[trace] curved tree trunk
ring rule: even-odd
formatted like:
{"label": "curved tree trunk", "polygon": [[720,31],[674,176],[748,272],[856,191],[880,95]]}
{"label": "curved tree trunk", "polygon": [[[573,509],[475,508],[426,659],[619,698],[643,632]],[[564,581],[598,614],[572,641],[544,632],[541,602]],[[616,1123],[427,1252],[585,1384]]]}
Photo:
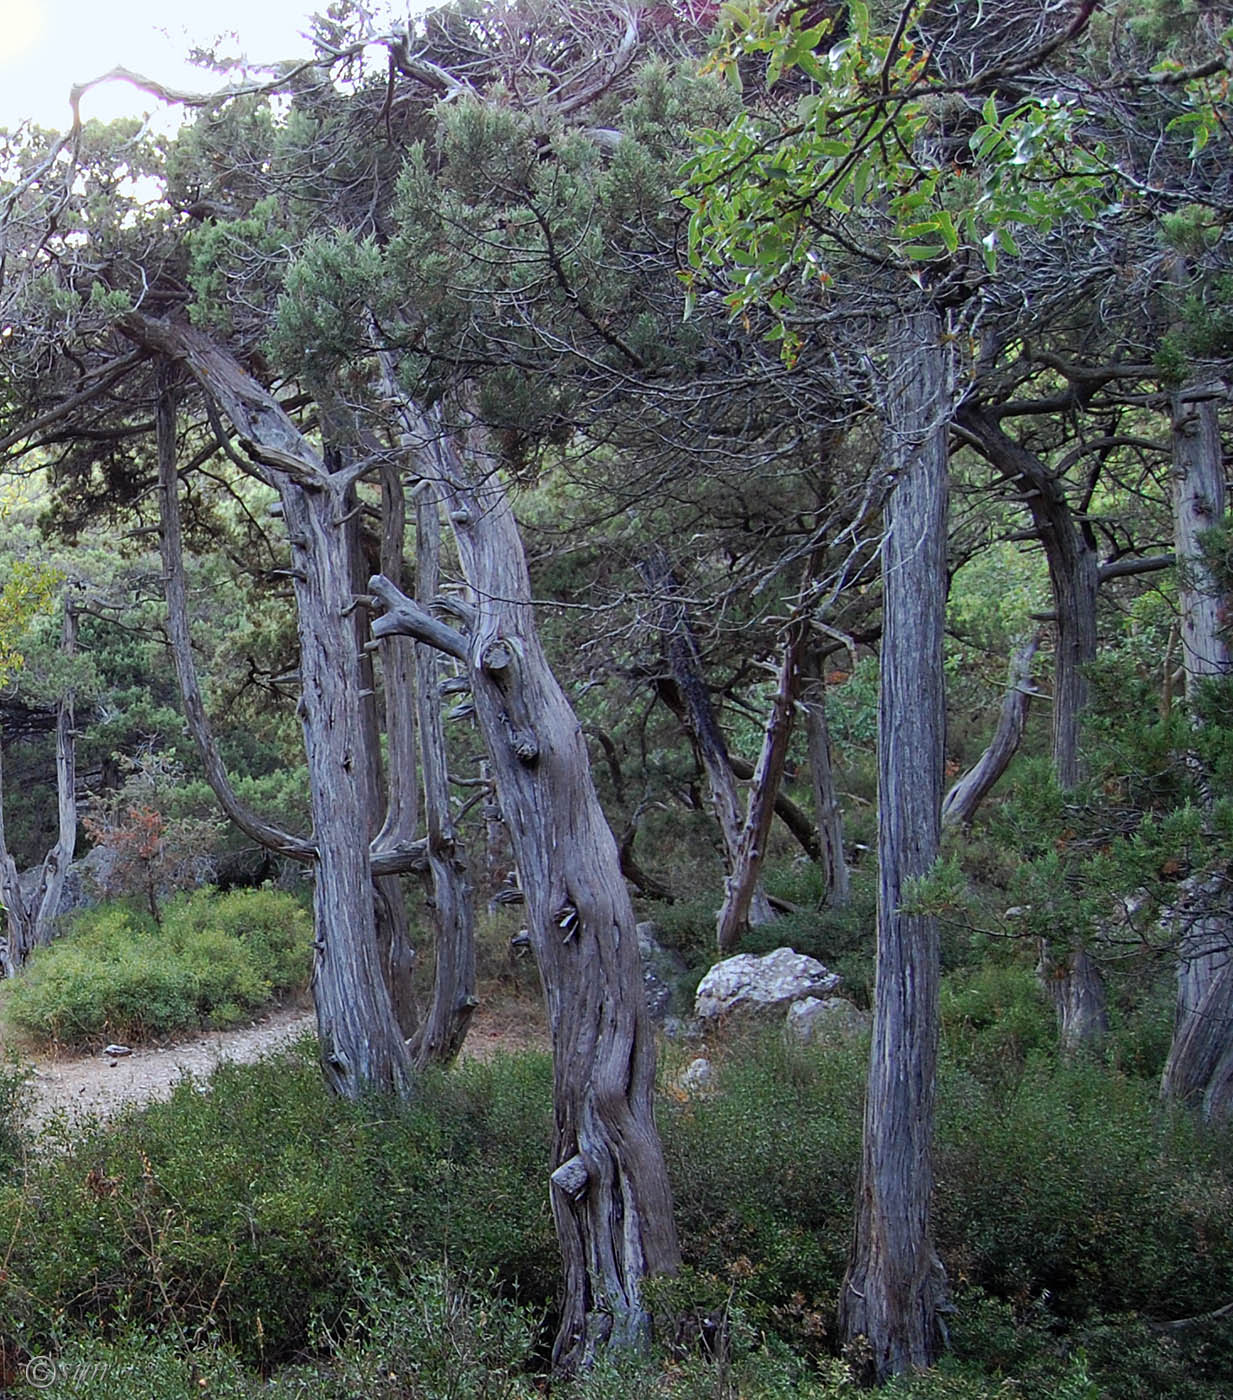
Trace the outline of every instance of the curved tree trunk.
{"label": "curved tree trunk", "polygon": [[1089,526],[1077,519],[1059,480],[1037,456],[1003,431],[998,420],[988,410],[969,403],[959,410],[957,420],[993,467],[1008,481],[1023,489],[1026,505],[1046,555],[1055,610],[1057,632],[1052,723],[1054,768],[1060,786],[1071,789],[1081,780],[1080,721],[1087,702],[1086,667],[1095,659],[1097,648],[1096,616],[1100,571],[1095,539]]}
{"label": "curved tree trunk", "polygon": [[883,610],[878,725],[878,834],[879,874],[875,1000],[856,1226],[851,1258],[840,1296],[840,1328],[849,1345],[867,1350],[871,1375],[877,1379],[932,1364],[941,1349],[940,1310],[945,1302],[945,1276],[931,1239],[932,1147],[938,1026],[939,947],[936,919],[902,911],[910,881],[930,873],[938,855],[944,731],[942,646],[946,583],[947,433],[950,407],[937,314],[920,310],[894,322],[887,351],[892,361],[884,428],[892,487],[886,499],[882,554]]}
{"label": "curved tree trunk", "polygon": [[1229,1076],[1233,1038],[1233,909],[1226,877],[1218,873],[1203,880],[1187,881],[1174,914],[1180,944],[1174,1033],[1161,1084],[1162,1097],[1223,1117],[1229,1114]]}
{"label": "curved tree trunk", "polygon": [[410,404],[406,415],[420,433],[424,476],[440,482],[476,611],[469,639],[434,621],[379,578],[371,586],[391,610],[373,626],[376,634],[403,629],[467,660],[478,721],[490,758],[525,897],[529,932],[543,984],[553,1044],[555,1121],[550,1196],[564,1263],[563,1311],[552,1357],[562,1373],[585,1368],[604,1347],[642,1346],[649,1322],[641,1286],[648,1275],[676,1270],[679,1256],[668,1178],[653,1115],[655,1047],[643,993],[634,916],[613,837],[596,797],[580,726],[543,655],[533,617],[529,580],[519,532],[491,456],[468,462]]}
{"label": "curved tree trunk", "polygon": [[[34,873],[33,888],[24,888],[13,857],[8,851],[3,822],[2,767],[0,763],[0,889],[6,917],[7,935],[0,959],[0,975],[11,976],[24,964],[32,950],[51,941],[67,874],[75,853],[77,833],[75,695],[71,688],[66,690],[58,703],[55,734],[58,823],[57,840]],[[72,601],[65,599],[60,652],[68,659],[76,654],[78,616]]]}
{"label": "curved tree trunk", "polygon": [[969,826],[980,804],[1000,779],[1020,745],[1034,688],[1031,679],[1032,662],[1039,644],[1039,635],[1035,635],[1015,651],[1011,658],[1007,688],[993,737],[976,763],[954,783],[943,801],[942,820],[944,825]]}

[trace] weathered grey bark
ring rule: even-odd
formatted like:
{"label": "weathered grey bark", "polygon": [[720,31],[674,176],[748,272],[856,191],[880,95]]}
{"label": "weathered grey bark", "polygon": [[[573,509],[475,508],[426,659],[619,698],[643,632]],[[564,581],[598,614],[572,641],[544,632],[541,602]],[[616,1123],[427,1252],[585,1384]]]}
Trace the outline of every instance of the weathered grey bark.
{"label": "weathered grey bark", "polygon": [[835,784],[826,711],[825,679],[820,655],[815,651],[807,654],[804,704],[808,751],[819,841],[819,860],[824,874],[826,887],[825,902],[836,909],[846,906],[850,899],[850,877],[845,855],[843,819]]}
{"label": "weathered grey bark", "polygon": [[358,748],[363,725],[361,672],[351,621],[354,600],[347,535],[348,501],[359,469],[332,473],[268,392],[208,338],[191,328],[154,321],[132,312],[121,324],[134,341],[185,366],[234,427],[256,475],[277,490],[291,547],[302,682],[301,706],[314,830],[311,852],[315,857],[314,909],[317,949],[313,985],[324,1072],[331,1087],[350,1098],[370,1090],[404,1092],[410,1084],[410,1058],[393,1009],[377,942],[369,839],[372,815],[366,796],[366,757]]}
{"label": "weathered grey bark", "polygon": [[1178,565],[1183,660],[1187,701],[1193,701],[1198,683],[1206,676],[1226,674],[1230,670],[1224,613],[1226,596],[1202,558],[1201,535],[1221,523],[1227,506],[1217,402],[1211,398],[1197,398],[1183,394],[1175,396],[1172,424],[1172,493],[1176,560]]}
{"label": "weathered grey bark", "polygon": [[1061,483],[1040,458],[1005,433],[996,418],[985,409],[969,404],[958,411],[957,420],[992,466],[1008,481],[1021,488],[1036,532],[1045,551],[1055,609],[1057,632],[1052,720],[1053,761],[1058,782],[1064,788],[1072,788],[1081,780],[1080,723],[1088,692],[1085,668],[1095,659],[1097,648],[1096,612],[1100,573],[1095,536],[1087,522],[1077,519]]}
{"label": "weathered grey bark", "polygon": [[775,810],[774,800],[780,784],[794,717],[795,699],[799,681],[800,656],[807,636],[807,622],[798,619],[789,626],[761,751],[750,788],[747,811],[742,822],[725,887],[725,897],[716,921],[717,945],[721,952],[732,953],[752,920],[752,904],[758,890],[760,874]]}
{"label": "weathered grey bark", "polygon": [[1080,1054],[1099,1052],[1107,1036],[1109,1027],[1104,986],[1097,966],[1082,947],[1073,947],[1062,960],[1055,960],[1046,940],[1041,940],[1037,974],[1056,1011],[1059,1031],[1059,1046],[1063,1056],[1072,1057]]}
{"label": "weathered grey bark", "polygon": [[[356,651],[361,660],[361,685],[372,694],[364,697],[364,745],[369,758],[369,802],[373,822],[381,826],[370,834],[373,844],[412,842],[417,834],[418,806],[415,778],[415,737],[414,644],[403,638],[392,638],[378,644],[383,681],[384,725],[379,720],[376,703],[376,679],[368,645],[366,612],[358,607],[351,614]],[[398,874],[374,875],[375,915],[379,950],[394,1012],[404,1039],[409,1041],[419,1030],[419,1016],[414,987],[415,954],[402,878]],[[406,525],[405,496],[395,463],[386,461],[381,467],[382,525],[379,556],[382,573],[402,581]],[[363,594],[368,574],[359,539],[359,511],[353,507],[351,548],[353,592]],[[388,746],[388,766],[383,770],[380,736],[383,726]]]}
{"label": "weathered grey bark", "polygon": [[992,739],[975,764],[953,784],[943,801],[942,820],[944,825],[969,826],[980,804],[1003,775],[1020,745],[1032,696],[1036,693],[1031,680],[1032,663],[1041,638],[1036,634],[1016,649],[1011,658],[1006,692]]}
{"label": "weathered grey bark", "polygon": [[[529,934],[543,984],[553,1045],[555,1122],[550,1196],[564,1263],[564,1292],[553,1363],[565,1373],[587,1366],[602,1348],[640,1346],[648,1328],[642,1284],[648,1275],[676,1270],[679,1258],[669,1182],[653,1115],[655,1047],[644,999],[633,910],[619,867],[617,848],[596,797],[581,729],[543,654],[534,621],[526,562],[514,516],[499,481],[496,461],[471,446],[470,462],[412,405],[405,406],[409,427],[421,440],[422,474],[440,483],[476,610],[469,638],[426,623],[422,609],[398,599],[373,631],[403,629],[468,661],[478,723],[489,754],[525,897]],[[393,599],[386,582],[371,583],[379,597]]]}
{"label": "weathered grey bark", "polygon": [[1205,1116],[1220,1120],[1228,1118],[1233,1105],[1230,1099],[1230,1076],[1233,1071],[1233,899],[1225,875],[1217,874],[1185,883],[1173,916],[1179,938],[1179,959],[1174,1033],[1161,1084],[1162,1098],[1199,1108]]}
{"label": "weathered grey bark", "polygon": [[[5,910],[7,933],[0,958],[0,974],[11,977],[25,962],[33,949],[51,941],[66,877],[75,852],[77,831],[75,693],[68,687],[57,704],[56,721],[57,838],[35,873],[32,887],[24,887],[15,862],[7,846],[4,823],[2,747],[0,743],[0,892]],[[76,654],[78,616],[71,598],[65,598],[60,652],[68,659]]]}
{"label": "weathered grey bark", "polygon": [[[1162,1076],[1162,1097],[1199,1107],[1206,1118],[1227,1119],[1233,1104],[1233,905],[1223,875],[1186,882],[1173,918],[1179,930],[1179,957],[1174,1028],[1170,1052]],[[1192,388],[1174,397],[1172,425],[1172,492],[1186,698],[1192,705],[1203,678],[1228,674],[1226,596],[1202,557],[1201,535],[1222,522],[1227,504],[1216,399],[1202,396]],[[1190,761],[1204,797],[1210,799],[1206,775],[1196,755]]]}
{"label": "weathered grey bark", "polygon": [[840,1329],[850,1345],[867,1349],[870,1375],[878,1379],[933,1363],[942,1341],[939,1313],[945,1302],[945,1275],[931,1238],[932,1148],[938,1027],[939,946],[936,918],[903,912],[909,882],[932,871],[939,846],[944,730],[942,647],[946,581],[947,439],[950,403],[937,313],[924,309],[897,317],[888,331],[889,378],[884,428],[891,485],[885,504],[882,554],[883,608],[878,725],[878,836],[879,874],[875,1002],[854,1245],[839,1304]]}
{"label": "weathered grey bark", "polygon": [[[421,1066],[431,1062],[449,1063],[459,1053],[477,1003],[473,911],[466,856],[451,817],[449,776],[444,732],[440,709],[438,652],[434,647],[410,642],[416,651],[417,702],[435,937],[434,995],[423,1028],[413,1042],[414,1059]],[[439,589],[440,528],[437,483],[424,483],[416,494],[416,593],[423,606],[429,606]],[[382,640],[383,647],[397,638],[393,636]],[[410,639],[402,637],[396,639],[406,645]]]}
{"label": "weathered grey bark", "polygon": [[[660,600],[660,627],[671,672],[686,711],[684,717],[707,780],[712,805],[721,833],[727,877],[736,872],[744,820],[739,793],[724,737],[717,722],[703,676],[698,645],[677,583],[667,560],[661,557],[645,562],[639,571]],[[749,901],[747,923],[757,925],[773,922],[775,914],[762,887],[757,882]]]}
{"label": "weathered grey bark", "polygon": [[[819,834],[810,815],[781,789],[775,794],[774,807],[775,813],[806,855],[815,862],[823,858]],[[730,753],[729,760],[733,773],[738,780],[748,781],[753,778],[755,765],[741,756]]]}

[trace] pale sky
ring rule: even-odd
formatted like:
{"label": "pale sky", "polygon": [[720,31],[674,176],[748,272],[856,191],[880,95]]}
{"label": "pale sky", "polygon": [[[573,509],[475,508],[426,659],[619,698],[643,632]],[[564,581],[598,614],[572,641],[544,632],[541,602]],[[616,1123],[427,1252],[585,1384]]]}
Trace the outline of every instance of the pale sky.
{"label": "pale sky", "polygon": [[[236,31],[240,42],[228,41],[226,54],[242,53],[254,64],[306,55],[310,48],[300,34],[308,28],[308,16],[316,9],[325,10],[328,0],[160,0],[0,0],[0,127],[13,127],[28,117],[49,128],[65,129],[71,118],[68,97],[72,84],[91,80],[119,64],[156,79],[200,92],[222,84],[219,76],[191,69],[182,56],[195,44],[205,47],[217,36]],[[90,91],[82,100],[82,117],[108,120],[124,114],[140,115],[155,106],[154,100],[119,82]]]}

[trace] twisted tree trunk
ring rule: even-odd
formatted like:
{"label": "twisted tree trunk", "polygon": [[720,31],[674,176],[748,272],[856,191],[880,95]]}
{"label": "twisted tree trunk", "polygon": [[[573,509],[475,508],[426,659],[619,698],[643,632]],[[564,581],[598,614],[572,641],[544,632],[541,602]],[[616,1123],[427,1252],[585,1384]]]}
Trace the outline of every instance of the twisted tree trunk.
{"label": "twisted tree trunk", "polygon": [[933,1363],[941,1347],[940,1311],[945,1302],[945,1275],[931,1238],[932,1146],[938,1025],[939,948],[936,918],[904,911],[911,880],[926,876],[935,865],[939,844],[944,725],[942,646],[946,583],[947,436],[950,407],[937,314],[930,309],[897,318],[888,345],[891,367],[884,426],[892,485],[886,500],[882,555],[883,609],[878,725],[878,842],[879,866],[875,1000],[855,1238],[839,1306],[840,1329],[851,1346],[868,1349],[869,1371],[878,1380]]}
{"label": "twisted tree trunk", "polygon": [[544,989],[553,1044],[555,1124],[549,1192],[565,1269],[561,1319],[553,1353],[556,1369],[568,1373],[588,1366],[602,1348],[642,1346],[649,1326],[642,1285],[648,1275],[673,1271],[680,1265],[670,1189],[653,1113],[655,1047],[644,999],[633,911],[620,869],[617,847],[596,797],[581,729],[543,654],[535,624],[523,546],[493,458],[480,451],[465,460],[439,427],[407,404],[405,416],[422,443],[420,459],[425,477],[439,483],[454,528],[462,570],[474,598],[475,612],[469,637],[433,620],[380,577],[370,585],[388,607],[373,633],[404,630],[467,661],[479,727],[488,751],[525,898],[529,933]]}

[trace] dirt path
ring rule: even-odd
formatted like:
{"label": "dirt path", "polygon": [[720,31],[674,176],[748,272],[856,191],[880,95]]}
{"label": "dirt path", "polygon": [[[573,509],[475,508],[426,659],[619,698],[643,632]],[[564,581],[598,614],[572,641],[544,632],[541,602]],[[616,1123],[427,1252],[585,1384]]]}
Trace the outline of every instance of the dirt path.
{"label": "dirt path", "polygon": [[58,1113],[108,1117],[125,1104],[168,1097],[174,1084],[186,1074],[205,1078],[223,1061],[248,1063],[314,1029],[314,1013],[298,1007],[272,1011],[246,1027],[224,1031],[200,1032],[190,1038],[165,1047],[137,1046],[126,1056],[91,1055],[76,1057],[29,1056],[34,1067],[32,1121],[40,1124]]}
{"label": "dirt path", "polygon": [[[250,1063],[314,1030],[315,1020],[313,1011],[294,1007],[271,1011],[246,1027],[225,1031],[202,1032],[169,1046],[138,1046],[127,1056],[92,1055],[68,1057],[29,1055],[34,1070],[31,1120],[36,1126],[56,1115],[110,1117],[124,1105],[168,1097],[175,1084],[186,1075],[205,1078],[222,1062]],[[486,1060],[499,1052],[547,1046],[541,1010],[520,1003],[518,1011],[506,1004],[479,1009],[464,1046],[463,1056]]]}

